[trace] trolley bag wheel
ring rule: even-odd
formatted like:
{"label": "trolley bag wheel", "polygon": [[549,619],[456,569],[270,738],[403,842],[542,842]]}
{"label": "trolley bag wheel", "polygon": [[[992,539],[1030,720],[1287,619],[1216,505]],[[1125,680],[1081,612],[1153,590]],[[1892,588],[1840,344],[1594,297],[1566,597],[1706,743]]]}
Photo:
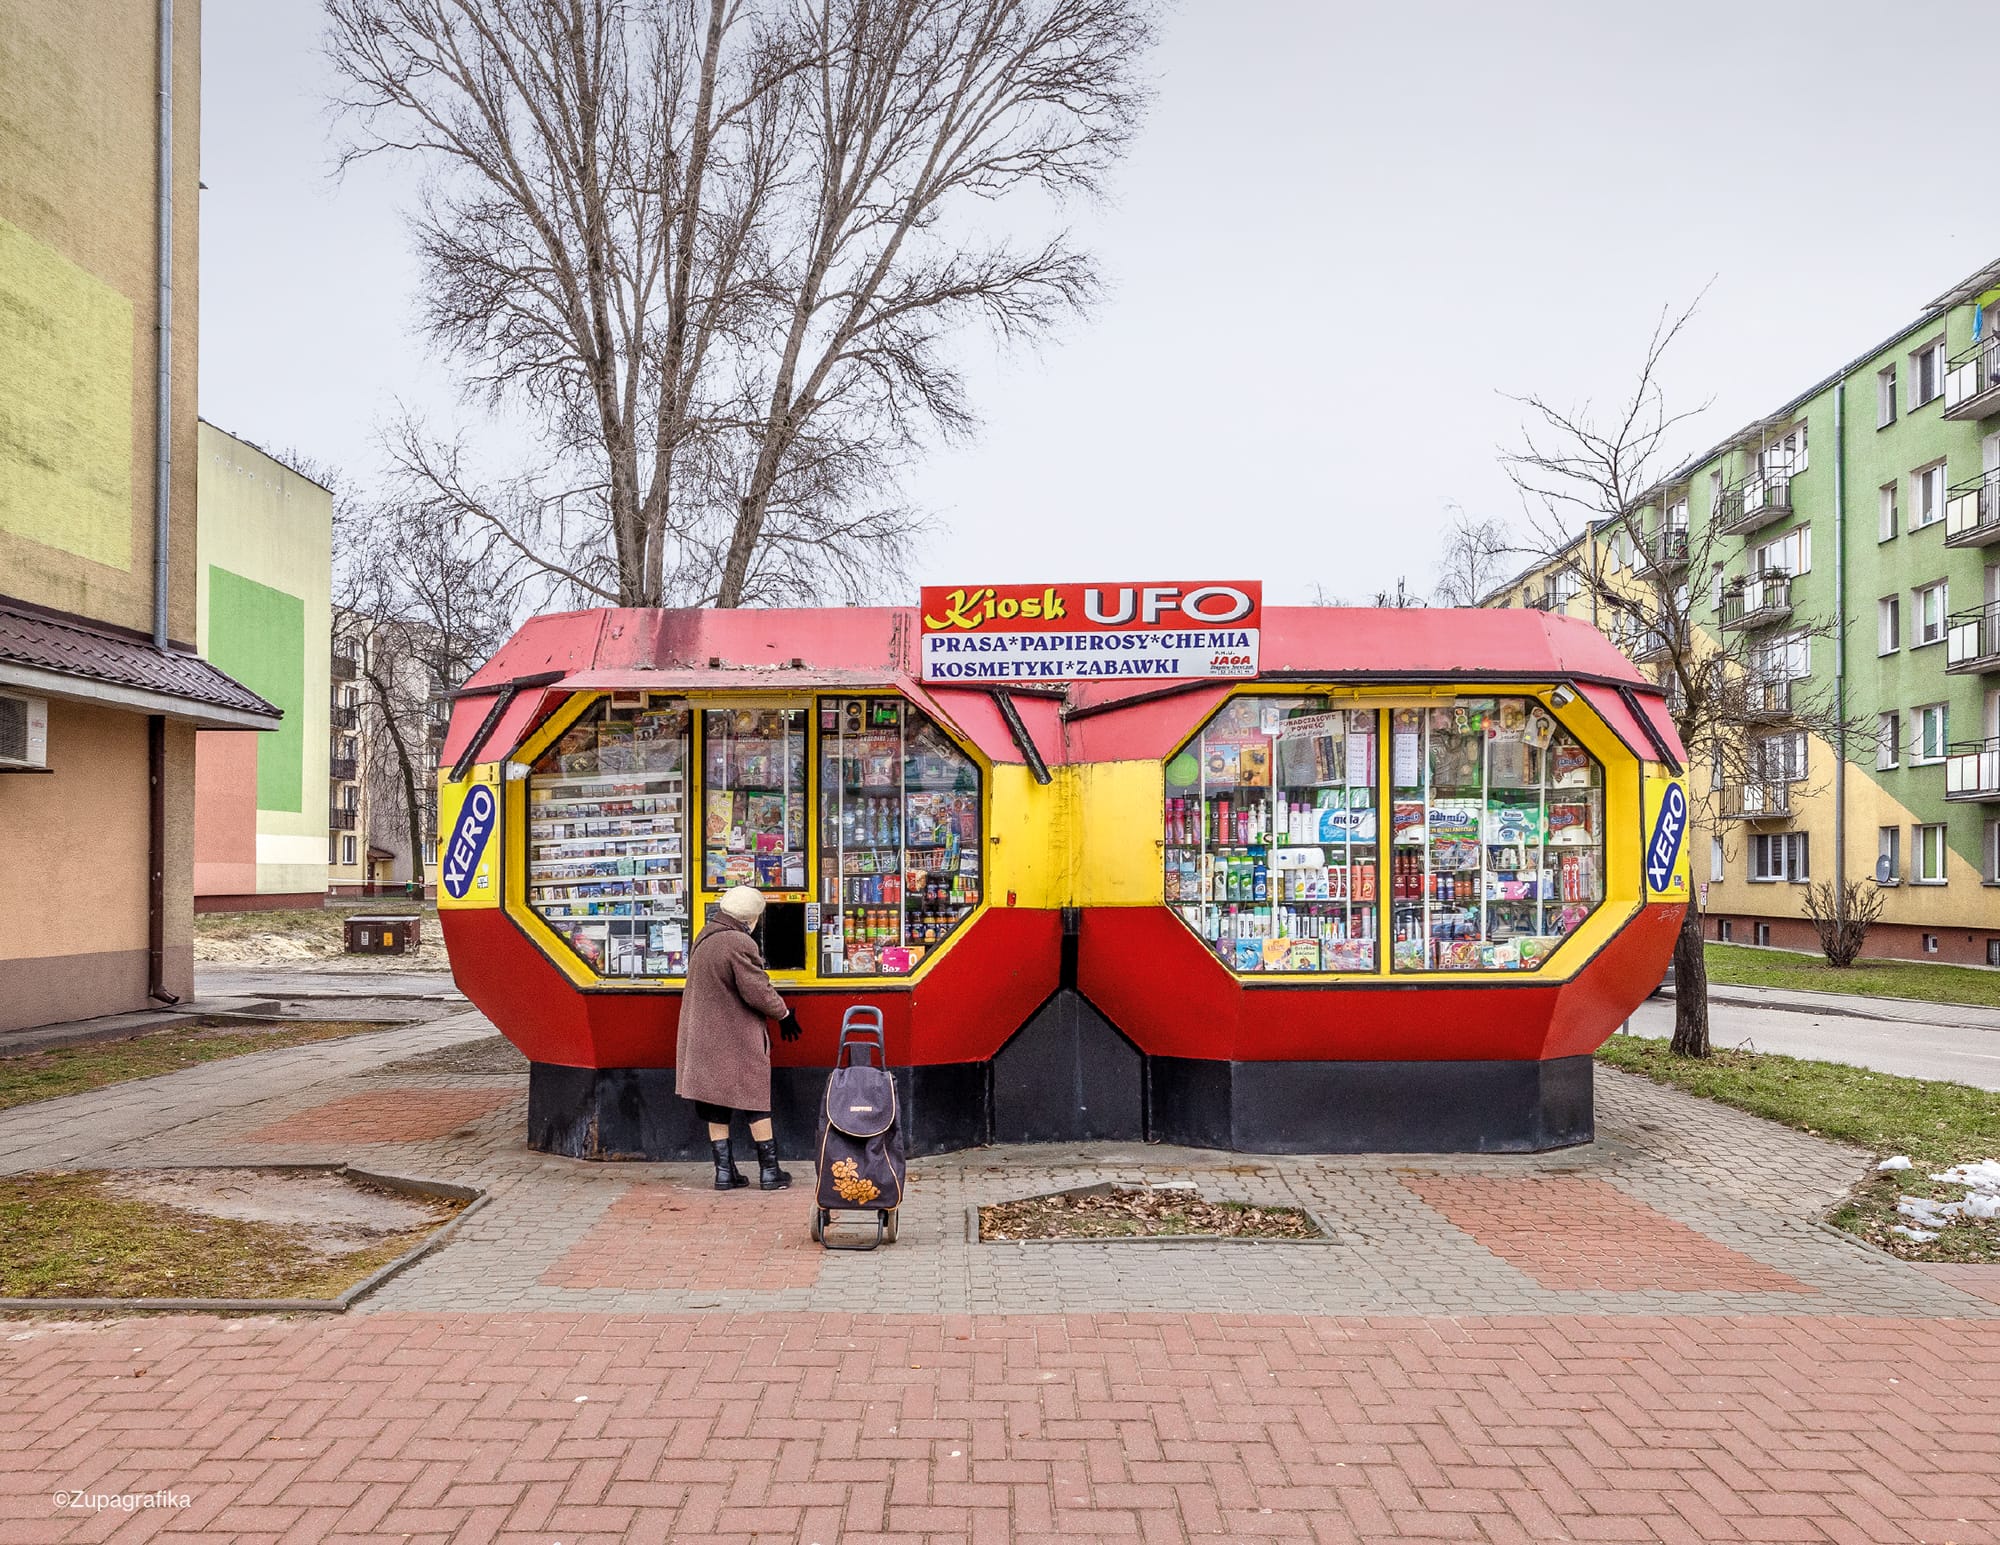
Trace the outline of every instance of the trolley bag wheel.
{"label": "trolley bag wheel", "polygon": [[899,1222],[899,1209],[889,1209],[882,1214],[883,1220],[883,1241],[889,1243],[894,1243],[897,1238]]}
{"label": "trolley bag wheel", "polygon": [[812,1241],[823,1243],[824,1239],[825,1229],[829,1221],[828,1209],[816,1208],[813,1214],[810,1225],[810,1230]]}

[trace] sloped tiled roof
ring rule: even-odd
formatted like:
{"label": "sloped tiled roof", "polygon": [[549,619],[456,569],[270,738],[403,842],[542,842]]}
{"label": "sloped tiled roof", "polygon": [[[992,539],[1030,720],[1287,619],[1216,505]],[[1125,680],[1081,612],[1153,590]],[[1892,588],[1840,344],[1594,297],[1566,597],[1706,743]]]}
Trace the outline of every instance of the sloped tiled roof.
{"label": "sloped tiled roof", "polygon": [[152,645],[70,620],[46,616],[0,603],[0,661],[173,697],[189,703],[280,719],[282,711],[199,656],[177,650],[157,651]]}

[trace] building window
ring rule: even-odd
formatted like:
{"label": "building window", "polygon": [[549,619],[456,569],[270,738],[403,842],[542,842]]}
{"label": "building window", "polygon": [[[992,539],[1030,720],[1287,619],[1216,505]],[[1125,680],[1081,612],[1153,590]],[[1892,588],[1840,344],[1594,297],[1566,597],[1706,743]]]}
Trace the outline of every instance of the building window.
{"label": "building window", "polygon": [[1719,836],[1712,836],[1710,854],[1710,878],[1712,882],[1722,882],[1726,876],[1724,842]]}
{"label": "building window", "polygon": [[1732,923],[1730,919],[1724,918],[1717,921],[1717,938],[1719,942],[1730,942],[1733,936]]}
{"label": "building window", "polygon": [[1877,373],[1878,405],[1878,429],[1894,423],[1897,413],[1896,379],[1897,375],[1896,366],[1890,365]]}
{"label": "building window", "polygon": [[1900,646],[1900,597],[1890,596],[1878,600],[1878,655],[1885,655],[1896,652]]}
{"label": "building window", "polygon": [[1891,885],[1901,883],[1900,826],[1881,826],[1878,830],[1878,861],[1876,877],[1878,883]]}
{"label": "building window", "polygon": [[1924,933],[1922,937],[1924,953],[1935,954],[1938,950],[1938,936],[1931,933]]}
{"label": "building window", "polygon": [[1910,407],[1914,408],[1926,404],[1941,395],[1943,388],[1945,357],[1945,344],[1942,338],[1933,341],[1910,355]]}
{"label": "building window", "polygon": [[1809,526],[1802,525],[1755,549],[1751,566],[1757,572],[1777,571],[1795,575],[1809,572],[1811,562],[1811,535]]}
{"label": "building window", "polygon": [[1946,757],[1948,741],[1948,706],[1939,702],[1911,710],[1911,760],[1913,764],[1927,764],[1941,761]]}
{"label": "building window", "polygon": [[1895,711],[1878,715],[1876,769],[1883,770],[1897,767],[1900,760],[1900,717]]}
{"label": "building window", "polygon": [[1913,614],[1912,647],[1920,647],[1941,642],[1946,635],[1948,612],[1948,581],[1941,580],[1913,591]]}
{"label": "building window", "polygon": [[1807,440],[1807,424],[1799,423],[1774,442],[1767,445],[1759,454],[1759,470],[1767,475],[1779,475],[1803,473],[1808,467]]}
{"label": "building window", "polygon": [[1988,884],[2000,884],[2000,821],[1988,821],[1984,828],[1982,879]]}
{"label": "building window", "polygon": [[1724,580],[1724,567],[1720,563],[1713,565],[1712,572],[1710,603],[1711,608],[1718,613],[1722,610],[1725,578]]}
{"label": "building window", "polygon": [[1945,463],[1941,461],[1927,467],[1915,470],[1910,474],[1911,496],[1911,514],[1909,520],[1909,529],[1915,531],[1943,519],[1945,503]]}
{"label": "building window", "polygon": [[1754,925],[1754,938],[1755,944],[1761,947],[1770,947],[1770,924],[1763,922],[1759,922]]}
{"label": "building window", "polygon": [[2000,966],[2000,939],[1989,939],[1986,944],[1986,963],[1990,966]]}
{"label": "building window", "polygon": [[1898,485],[1894,482],[1884,485],[1878,490],[1879,510],[1878,540],[1886,541],[1895,537],[1898,530]]}
{"label": "building window", "polygon": [[1752,774],[1754,781],[1767,784],[1791,783],[1804,780],[1807,773],[1807,746],[1804,731],[1760,737],[1751,745]]}
{"label": "building window", "polygon": [[347,836],[342,839],[342,855],[341,862],[344,867],[353,867],[356,862],[356,843],[357,839],[353,836]]}
{"label": "building window", "polygon": [[1808,834],[1803,833],[1754,834],[1751,845],[1751,880],[1760,883],[1787,881],[1802,882],[1809,879]]}
{"label": "building window", "polygon": [[329,866],[338,866],[340,862],[340,853],[339,848],[340,838],[330,835],[329,840]]}
{"label": "building window", "polygon": [[1942,824],[1916,826],[1914,836],[1916,869],[1915,882],[1921,884],[1945,884],[1947,879],[1946,854],[1946,827]]}

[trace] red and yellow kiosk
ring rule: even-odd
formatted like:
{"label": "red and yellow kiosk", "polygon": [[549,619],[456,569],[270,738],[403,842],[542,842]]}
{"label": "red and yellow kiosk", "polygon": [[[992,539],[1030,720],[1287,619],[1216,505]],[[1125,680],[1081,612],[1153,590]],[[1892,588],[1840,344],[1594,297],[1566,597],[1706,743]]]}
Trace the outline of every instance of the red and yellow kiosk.
{"label": "red and yellow kiosk", "polygon": [[[1203,631],[1215,586],[1090,595],[1091,621],[1056,588],[986,591],[984,608],[574,612],[533,619],[460,692],[441,761],[440,913],[457,980],[531,1062],[530,1144],[581,1157],[683,1157],[705,1152],[704,1131],[672,1087],[678,984],[691,938],[723,889],[749,883],[767,893],[764,954],[805,1035],[774,1047],[774,1112],[782,1145],[804,1152],[846,1007],[881,1007],[913,1152],[999,1141],[1151,1138],[1252,1151],[1493,1151],[1559,1147],[1593,1135],[1589,1055],[1661,978],[1688,894],[1680,752],[1657,689],[1587,625],[1537,612],[1251,608],[1248,629]],[[1144,614],[1152,597],[1181,594],[1192,604],[1175,622]]]}

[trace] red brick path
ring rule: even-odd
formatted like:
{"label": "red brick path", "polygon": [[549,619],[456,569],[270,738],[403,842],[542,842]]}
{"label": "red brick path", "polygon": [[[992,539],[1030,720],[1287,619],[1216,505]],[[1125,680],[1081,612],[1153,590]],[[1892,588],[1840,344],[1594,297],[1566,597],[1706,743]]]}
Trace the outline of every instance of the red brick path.
{"label": "red brick path", "polygon": [[2000,1305],[2000,1264],[1923,1264],[1920,1269],[1941,1281]]}
{"label": "red brick path", "polygon": [[2000,1321],[1537,1318],[1417,1321],[1151,1315],[944,1319],[819,1315],[435,1319],[385,1314],[332,1323],[119,1321],[0,1341],[0,1540],[46,1545],[111,1536],[116,1520],[54,1511],[55,1488],[187,1491],[194,1506],[168,1526],[204,1539],[716,1545],[913,1545],[964,1542],[1259,1540],[1707,1541],[1990,1542],[2000,1539],[1992,1469],[2000,1447]]}
{"label": "red brick path", "polygon": [[512,1090],[407,1088],[387,1090],[342,1098],[285,1117],[246,1134],[250,1140],[271,1143],[410,1142],[442,1138],[468,1123],[488,1115],[517,1097]]}
{"label": "red brick path", "polygon": [[604,1214],[539,1280],[545,1287],[656,1290],[699,1288],[772,1290],[816,1285],[824,1252],[808,1235],[809,1204],[798,1189],[768,1196],[753,1189],[729,1193],[640,1182],[623,1192]]}
{"label": "red brick path", "polygon": [[1479,1243],[1552,1290],[1812,1292],[1799,1281],[1707,1237],[1599,1179],[1576,1176],[1509,1178],[1413,1174],[1401,1176],[1403,1184]]}

